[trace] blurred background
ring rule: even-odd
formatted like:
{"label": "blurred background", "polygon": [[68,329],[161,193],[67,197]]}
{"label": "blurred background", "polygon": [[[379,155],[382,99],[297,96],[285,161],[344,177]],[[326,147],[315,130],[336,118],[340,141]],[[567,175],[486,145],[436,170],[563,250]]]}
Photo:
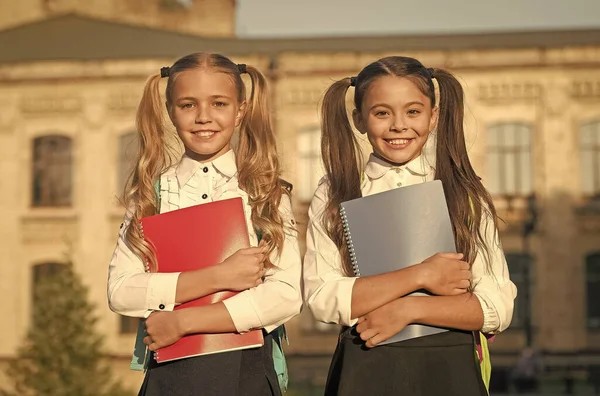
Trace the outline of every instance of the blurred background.
{"label": "blurred background", "polygon": [[[276,132],[286,179],[294,184],[294,204],[303,246],[308,204],[322,174],[318,106],[325,89],[336,79],[355,75],[367,64],[386,55],[414,56],[428,67],[447,68],[462,81],[466,94],[466,126],[470,158],[495,200],[501,219],[501,236],[512,278],[519,290],[512,325],[492,343],[492,394],[600,394],[600,0],[507,0],[494,3],[474,0],[430,0],[424,3],[395,0],[278,0],[0,0],[0,286],[4,303],[0,340],[0,389],[22,395],[136,394],[143,374],[128,370],[138,321],[109,312],[106,301],[107,269],[124,211],[117,201],[135,156],[135,112],[146,78],[188,53],[212,50],[261,69],[270,80]],[[290,342],[287,351],[292,395],[321,395],[339,328],[315,322],[307,309],[287,325]],[[64,391],[65,383],[93,377],[99,369],[107,382],[118,383],[122,390]],[[63,273],[71,267],[85,290],[67,286],[59,288],[44,287],[44,281]],[[52,344],[63,334],[93,346],[72,349]],[[88,306],[60,308],[60,294],[67,301],[85,301]],[[14,372],[8,368],[17,361],[30,368]],[[86,328],[76,317],[93,316]],[[26,380],[17,373],[36,373]],[[69,315],[80,308],[83,316]],[[57,328],[55,336],[44,331]]]}

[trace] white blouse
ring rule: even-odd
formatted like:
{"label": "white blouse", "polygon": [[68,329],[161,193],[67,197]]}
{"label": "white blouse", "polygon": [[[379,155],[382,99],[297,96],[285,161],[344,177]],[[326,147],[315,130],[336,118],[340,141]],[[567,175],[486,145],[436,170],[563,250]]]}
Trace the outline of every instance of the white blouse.
{"label": "white blouse", "polygon": [[[304,260],[304,296],[307,303],[316,319],[323,322],[352,326],[357,322],[351,319],[351,299],[353,286],[356,278],[345,276],[342,267],[341,256],[334,242],[330,239],[322,225],[322,217],[327,201],[327,181],[322,179],[316,191],[309,210],[309,221],[307,233],[307,250]],[[487,244],[490,248],[490,262],[491,272],[486,268],[484,254],[480,251],[472,267],[474,293],[480,301],[484,316],[484,323],[481,330],[485,333],[497,333],[507,329],[512,319],[514,300],[517,293],[515,285],[511,282],[504,254],[496,231],[492,221],[484,221],[482,225]],[[395,167],[371,154],[364,171],[365,175],[361,188],[363,197],[396,188],[434,180],[434,170],[427,162],[423,155],[402,166]]]}
{"label": "white blouse", "polygon": [[[286,227],[284,245],[279,257],[272,256],[271,260],[276,267],[267,271],[264,282],[258,286],[239,293],[223,302],[227,309],[239,333],[264,327],[268,333],[299,313],[302,306],[301,281],[301,260],[290,199],[283,195],[279,209]],[[161,200],[160,209],[161,213],[200,204],[238,197],[243,199],[244,207],[251,246],[258,246],[258,241],[251,220],[251,208],[248,202],[248,194],[238,187],[237,170],[234,151],[230,151],[210,163],[200,163],[184,155],[180,162],[166,171],[161,177],[160,196]],[[146,273],[143,262],[134,254],[125,241],[125,230],[129,226],[130,216],[126,214],[109,267],[108,288],[108,299],[111,310],[122,315],[137,317],[146,317],[154,310],[170,311],[174,309],[177,283],[179,273]]]}

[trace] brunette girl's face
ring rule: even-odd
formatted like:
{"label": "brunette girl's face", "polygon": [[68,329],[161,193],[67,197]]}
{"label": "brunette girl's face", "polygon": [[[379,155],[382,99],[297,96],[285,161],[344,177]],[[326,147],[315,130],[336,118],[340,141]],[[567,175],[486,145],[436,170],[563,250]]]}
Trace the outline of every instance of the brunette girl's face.
{"label": "brunette girl's face", "polygon": [[245,104],[238,101],[238,93],[233,78],[224,72],[208,69],[192,69],[178,73],[174,80],[170,99],[167,104],[170,118],[177,131],[178,135],[183,143],[188,156],[201,162],[207,162],[215,159],[230,150],[230,142],[235,129],[241,122]]}
{"label": "brunette girl's face", "polygon": [[353,117],[355,125],[361,133],[366,134],[376,155],[393,164],[402,165],[412,160],[420,155],[430,133],[434,128],[437,121],[437,107],[432,108],[430,99],[419,89],[417,85],[407,78],[392,76],[382,76],[372,82],[364,96],[360,112],[354,110]]}

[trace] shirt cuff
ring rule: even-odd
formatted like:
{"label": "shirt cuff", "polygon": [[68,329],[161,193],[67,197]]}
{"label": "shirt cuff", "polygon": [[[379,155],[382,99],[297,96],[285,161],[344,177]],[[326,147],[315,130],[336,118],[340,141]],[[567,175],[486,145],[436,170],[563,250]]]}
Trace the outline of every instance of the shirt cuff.
{"label": "shirt cuff", "polygon": [[478,299],[480,303],[483,313],[484,322],[482,327],[480,331],[485,334],[493,334],[498,331],[499,325],[499,319],[496,308],[494,306],[491,301],[490,301],[483,296],[474,292],[474,294]]}
{"label": "shirt cuff", "polygon": [[166,311],[172,311],[176,305],[176,294],[178,278],[180,273],[152,273],[149,279],[147,293],[147,302],[149,310]]}
{"label": "shirt cuff", "polygon": [[262,328],[263,324],[250,299],[245,292],[241,292],[234,296],[222,301],[228,311],[231,318],[236,328],[237,332],[244,333],[257,328]]}

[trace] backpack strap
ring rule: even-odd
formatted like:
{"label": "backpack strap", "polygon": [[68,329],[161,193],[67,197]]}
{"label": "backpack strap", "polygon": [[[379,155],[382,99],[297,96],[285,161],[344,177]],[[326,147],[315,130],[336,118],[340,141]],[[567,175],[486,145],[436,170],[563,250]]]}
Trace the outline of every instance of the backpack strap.
{"label": "backpack strap", "polygon": [[[147,347],[144,343],[143,340],[146,334],[145,320],[139,319],[138,328],[136,333],[136,337],[132,359],[130,363],[130,369],[136,371],[145,371],[148,365],[151,355]],[[160,194],[161,178],[160,175],[154,184],[154,188],[156,200],[156,205],[157,209],[155,213],[159,214],[160,212],[161,199]]]}
{"label": "backpack strap", "polygon": [[[289,375],[285,355],[283,349],[283,341],[285,340],[289,346],[289,342],[286,330],[285,325],[281,325],[272,332],[273,338],[272,358],[279,385],[281,389],[282,393],[286,393],[289,381]],[[262,234],[260,230],[255,230],[258,242],[260,242],[262,238]],[[291,184],[289,184],[289,191],[291,191]]]}

